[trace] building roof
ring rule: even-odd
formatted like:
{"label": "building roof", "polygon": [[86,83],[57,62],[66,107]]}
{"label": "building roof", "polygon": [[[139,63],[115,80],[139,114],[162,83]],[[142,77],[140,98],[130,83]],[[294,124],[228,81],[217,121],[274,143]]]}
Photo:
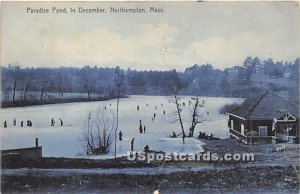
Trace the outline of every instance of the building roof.
{"label": "building roof", "polygon": [[282,113],[287,112],[293,115],[298,118],[299,118],[299,105],[282,97],[275,93],[269,90],[266,90],[255,97],[247,99],[239,106],[236,107],[230,111],[226,113],[229,114],[246,119],[254,120],[257,119],[268,119],[272,120]]}

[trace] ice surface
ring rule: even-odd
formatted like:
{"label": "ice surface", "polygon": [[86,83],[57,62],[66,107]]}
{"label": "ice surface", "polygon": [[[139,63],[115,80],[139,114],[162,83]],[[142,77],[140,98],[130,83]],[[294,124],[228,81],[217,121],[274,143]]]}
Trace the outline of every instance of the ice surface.
{"label": "ice surface", "polygon": [[[83,150],[79,142],[80,135],[83,128],[89,111],[93,111],[98,107],[107,107],[107,111],[111,110],[116,111],[116,100],[108,100],[110,101],[72,103],[47,105],[13,108],[1,109],[1,149],[6,149],[28,147],[34,146],[35,138],[38,137],[40,145],[43,146],[43,156],[50,157],[85,157],[80,155]],[[129,98],[120,99],[119,114],[119,128],[123,133],[123,141],[117,141],[117,151],[118,155],[125,155],[127,151],[130,151],[130,143],[132,138],[135,137],[134,149],[137,151],[142,151],[146,144],[153,150],[171,153],[175,152],[182,153],[198,153],[202,151],[202,143],[195,138],[186,138],[186,142],[184,146],[181,138],[169,138],[173,131],[178,134],[181,133],[180,124],[171,122],[175,120],[174,114],[175,110],[175,105],[169,102],[175,98],[171,96],[129,96]],[[208,134],[212,133],[216,136],[222,138],[228,138],[228,133],[227,122],[228,116],[217,113],[222,105],[235,102],[240,103],[242,99],[214,97],[200,97],[200,101],[205,100],[205,107],[201,110],[204,122],[197,125],[195,132],[195,137],[197,137],[199,130]],[[179,102],[186,102],[182,112],[185,130],[187,134],[191,119],[188,104],[189,96],[181,96]],[[110,158],[114,156],[114,146],[112,145],[110,153],[100,156],[96,156],[96,158]],[[139,120],[142,120],[142,124],[146,126],[146,134],[139,134]],[[26,127],[26,121],[31,120],[34,127]],[[56,122],[54,127],[49,126],[52,117]],[[3,123],[6,119],[8,123],[8,128],[3,128]],[[13,118],[17,119],[17,127],[13,126]],[[59,119],[61,118],[64,122],[64,126],[60,126]],[[20,123],[23,119],[25,127],[21,128]],[[152,119],[154,112],[157,116],[153,122]],[[137,105],[139,105],[139,111],[137,111]],[[162,111],[166,112],[165,116]]]}

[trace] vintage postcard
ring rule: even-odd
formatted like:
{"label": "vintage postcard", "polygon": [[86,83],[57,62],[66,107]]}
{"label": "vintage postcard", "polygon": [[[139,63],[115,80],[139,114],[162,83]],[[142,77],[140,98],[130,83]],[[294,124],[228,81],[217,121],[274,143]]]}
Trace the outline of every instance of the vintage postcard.
{"label": "vintage postcard", "polygon": [[3,1],[1,5],[0,49],[1,79],[0,139],[1,145],[1,193],[299,193],[299,77],[300,55],[300,1],[282,2],[218,2],[169,2],[137,2],[59,1],[35,2],[31,1],[15,2]]}

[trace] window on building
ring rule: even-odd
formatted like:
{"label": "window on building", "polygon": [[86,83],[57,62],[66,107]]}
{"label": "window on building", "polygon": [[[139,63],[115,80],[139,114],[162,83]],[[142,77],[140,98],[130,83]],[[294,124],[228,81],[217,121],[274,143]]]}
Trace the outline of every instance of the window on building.
{"label": "window on building", "polygon": [[241,134],[244,135],[244,124],[241,124]]}
{"label": "window on building", "polygon": [[259,136],[267,136],[268,134],[268,130],[267,126],[259,126]]}

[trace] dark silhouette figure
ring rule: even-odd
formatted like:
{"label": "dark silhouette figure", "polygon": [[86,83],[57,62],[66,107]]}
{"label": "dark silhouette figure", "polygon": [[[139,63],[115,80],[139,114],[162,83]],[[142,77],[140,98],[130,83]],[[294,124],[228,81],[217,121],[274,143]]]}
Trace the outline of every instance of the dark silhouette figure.
{"label": "dark silhouette figure", "polygon": [[140,121],[139,132],[142,133],[143,133],[143,129],[141,119]]}
{"label": "dark silhouette figure", "polygon": [[119,141],[122,141],[122,138],[123,134],[120,130],[119,135]]}
{"label": "dark silhouette figure", "polygon": [[32,127],[32,122],[29,120],[27,120],[27,126]]}
{"label": "dark silhouette figure", "polygon": [[144,126],[144,135],[146,131],[146,126]]}
{"label": "dark silhouette figure", "polygon": [[207,139],[207,136],[205,132],[199,132],[198,138],[201,139]]}
{"label": "dark silhouette figure", "polygon": [[4,121],[4,128],[7,128],[7,121]]}
{"label": "dark silhouette figure", "polygon": [[172,136],[170,137],[175,138],[177,137],[175,136],[177,136],[175,132],[172,132]]}
{"label": "dark silhouette figure", "polygon": [[149,150],[150,150],[148,145],[147,144],[144,148],[144,152],[149,152]]}
{"label": "dark silhouette figure", "polygon": [[156,113],[154,113],[153,117],[155,120],[156,116]]}
{"label": "dark silhouette figure", "polygon": [[24,122],[22,120],[21,123],[21,127],[23,127]]}
{"label": "dark silhouette figure", "polygon": [[38,138],[35,138],[35,146],[38,147],[39,147],[38,142]]}
{"label": "dark silhouette figure", "polygon": [[54,126],[55,122],[53,118],[51,120],[51,126]]}
{"label": "dark silhouette figure", "polygon": [[201,139],[202,137],[202,132],[199,132],[198,139]]}
{"label": "dark silhouette figure", "polygon": [[148,107],[148,104],[145,105]]}
{"label": "dark silhouette figure", "polygon": [[16,126],[16,118],[14,118],[13,121],[13,125]]}
{"label": "dark silhouette figure", "polygon": [[63,122],[61,118],[60,120],[59,118],[61,126],[63,126]]}
{"label": "dark silhouette figure", "polygon": [[137,107],[137,111],[139,111],[139,104]]}
{"label": "dark silhouette figure", "polygon": [[131,151],[135,150],[134,149],[134,142],[135,138],[132,138],[131,143]]}
{"label": "dark silhouette figure", "polygon": [[105,111],[107,107],[105,105]]}
{"label": "dark silhouette figure", "polygon": [[166,112],[167,111],[163,111],[164,116]]}

